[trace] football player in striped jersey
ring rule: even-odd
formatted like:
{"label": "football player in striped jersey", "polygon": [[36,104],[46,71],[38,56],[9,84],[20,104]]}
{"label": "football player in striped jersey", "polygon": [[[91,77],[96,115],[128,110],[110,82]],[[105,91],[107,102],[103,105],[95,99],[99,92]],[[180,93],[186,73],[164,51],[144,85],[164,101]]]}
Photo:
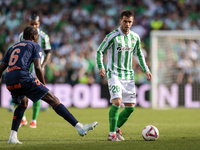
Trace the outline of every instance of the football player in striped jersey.
{"label": "football player in striped jersey", "polygon": [[[107,72],[108,83],[110,95],[110,101],[112,105],[109,112],[109,126],[110,130],[108,138],[108,141],[118,141],[125,140],[120,129],[128,119],[131,114],[135,109],[136,97],[134,75],[134,71],[132,68],[132,59],[133,55],[137,57],[139,63],[143,71],[147,77],[147,81],[151,81],[152,76],[147,65],[146,64],[144,56],[141,49],[141,45],[140,38],[137,34],[130,30],[134,19],[134,15],[132,11],[126,10],[121,13],[119,22],[121,26],[114,30],[106,36],[98,48],[96,55],[96,61],[99,71],[99,75],[104,78]],[[107,70],[105,71],[103,64],[103,53],[107,52],[108,59]],[[126,107],[119,113],[120,107],[123,102]]]}
{"label": "football player in striped jersey", "polygon": [[[43,55],[41,61],[41,66],[44,74],[44,71],[46,64],[50,61],[51,57],[51,48],[49,36],[44,32],[39,29],[40,25],[40,19],[38,15],[36,14],[31,14],[29,17],[28,25],[31,26],[35,27],[38,31],[38,42],[37,42],[41,47],[43,50]],[[40,108],[40,100],[34,103],[33,104],[33,110],[32,119],[30,123],[30,127],[32,128],[36,128],[37,126],[37,118],[39,114]],[[20,126],[28,125],[27,124],[27,120],[24,113],[24,115],[21,122]],[[34,69],[34,65],[32,63],[30,70],[30,71],[35,78],[36,76],[36,74]],[[19,42],[23,40],[23,31],[19,36]]]}

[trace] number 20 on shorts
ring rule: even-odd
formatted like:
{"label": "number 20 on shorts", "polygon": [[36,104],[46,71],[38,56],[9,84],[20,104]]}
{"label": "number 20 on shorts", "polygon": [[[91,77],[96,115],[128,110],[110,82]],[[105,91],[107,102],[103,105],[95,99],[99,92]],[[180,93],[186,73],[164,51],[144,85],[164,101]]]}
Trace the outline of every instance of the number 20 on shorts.
{"label": "number 20 on shorts", "polygon": [[117,85],[109,85],[109,91],[111,91],[113,93],[120,92],[120,87]]}

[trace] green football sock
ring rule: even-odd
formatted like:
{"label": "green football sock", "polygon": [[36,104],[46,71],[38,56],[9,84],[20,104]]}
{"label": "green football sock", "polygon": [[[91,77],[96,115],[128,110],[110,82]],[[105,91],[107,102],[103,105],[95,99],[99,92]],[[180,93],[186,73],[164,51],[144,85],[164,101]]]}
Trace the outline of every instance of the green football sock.
{"label": "green football sock", "polygon": [[37,120],[38,114],[39,116],[40,106],[40,100],[36,101],[38,102],[33,103],[33,111],[32,120]]}
{"label": "green football sock", "polygon": [[117,125],[118,129],[119,128],[126,122],[133,111],[134,111],[135,107],[125,107],[121,112],[119,115]]}
{"label": "green football sock", "polygon": [[120,107],[113,105],[112,105],[109,112],[109,118],[110,132],[115,132],[116,131],[117,123],[119,112]]}

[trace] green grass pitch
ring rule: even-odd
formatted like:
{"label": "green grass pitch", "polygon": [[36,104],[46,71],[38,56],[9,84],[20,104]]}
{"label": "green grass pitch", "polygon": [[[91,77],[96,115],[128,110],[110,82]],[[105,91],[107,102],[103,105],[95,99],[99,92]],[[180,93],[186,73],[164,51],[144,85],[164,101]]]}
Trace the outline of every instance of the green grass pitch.
{"label": "green grass pitch", "polygon": [[[200,109],[188,109],[182,108],[163,110],[154,110],[137,107],[126,123],[121,129],[126,141],[114,142],[107,141],[108,132],[109,132],[108,116],[109,108],[90,108],[80,109],[72,107],[68,110],[81,122],[86,123],[90,123],[97,120],[99,124],[93,131],[89,131],[87,135],[84,137],[79,136],[76,130],[61,117],[56,114],[52,109],[44,112],[40,112],[38,119],[38,128],[35,129],[29,128],[29,125],[19,128],[18,133],[18,139],[24,144],[18,145],[7,144],[10,133],[11,124],[13,113],[9,112],[4,108],[0,108],[0,149],[5,150],[65,150],[63,149],[72,150],[132,150],[130,149],[139,150],[200,150]],[[153,125],[157,127],[160,133],[159,137],[157,141],[146,141],[142,139],[141,132],[146,125]],[[26,114],[29,124],[31,120],[32,110],[31,108],[26,110]]]}

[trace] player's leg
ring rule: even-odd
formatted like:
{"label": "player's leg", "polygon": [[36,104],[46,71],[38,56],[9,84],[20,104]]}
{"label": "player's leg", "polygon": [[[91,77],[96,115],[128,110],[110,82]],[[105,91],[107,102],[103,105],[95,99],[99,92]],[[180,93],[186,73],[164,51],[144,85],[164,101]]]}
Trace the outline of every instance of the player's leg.
{"label": "player's leg", "polygon": [[125,107],[120,113],[118,119],[116,131],[118,133],[116,133],[118,138],[121,140],[125,140],[123,136],[122,137],[122,133],[120,127],[122,127],[124,124],[128,119],[131,114],[134,110],[135,108],[135,104],[127,103],[123,104],[125,105]]}
{"label": "player's leg", "polygon": [[110,133],[109,131],[108,141],[119,141],[119,140],[116,135],[116,131],[117,123],[118,119],[119,111],[121,104],[122,99],[120,98],[116,98],[112,100],[112,105],[109,111],[109,125]]}
{"label": "player's leg", "polygon": [[60,103],[59,99],[55,96],[49,91],[42,99],[43,100],[53,107],[54,111],[59,115],[61,116],[73,126],[78,131],[79,135],[83,136],[86,135],[89,130],[93,130],[95,126],[96,127],[98,123],[99,122],[94,122],[90,124],[84,124],[84,125],[78,122],[77,120],[69,111],[62,103]]}
{"label": "player's leg", "polygon": [[36,122],[37,124],[36,120],[37,122],[37,118],[39,114],[41,101],[39,99],[37,102],[33,103],[33,110],[32,119],[30,125],[31,128],[36,128],[37,127]]}
{"label": "player's leg", "polygon": [[[24,113],[19,127],[20,127],[24,126],[28,124],[28,121],[27,121],[25,113]],[[30,72],[33,73],[32,75],[35,76],[36,76],[35,73],[34,74],[33,72],[33,62],[30,67]]]}
{"label": "player's leg", "polygon": [[[30,123],[30,127],[32,128],[36,128],[37,126],[36,125],[36,121],[39,114],[40,108],[40,100],[36,101],[38,102],[33,102],[33,107],[32,108],[33,110],[32,119]],[[30,67],[30,71],[33,77],[37,78],[34,67],[34,66],[33,62]]]}
{"label": "player's leg", "polygon": [[123,89],[124,89],[122,94],[123,100],[122,98],[122,103],[124,103],[125,107],[120,113],[118,119],[116,131],[117,137],[121,140],[125,140],[123,136],[122,137],[122,133],[120,127],[122,127],[128,119],[132,112],[134,111],[135,107],[136,99],[135,84],[134,80],[130,80],[128,81],[121,81],[123,85]]}
{"label": "player's leg", "polygon": [[119,111],[121,105],[122,99],[122,93],[121,84],[117,76],[113,76],[112,78],[108,79],[108,83],[110,95],[110,103],[112,103],[111,107],[109,111],[109,132],[108,141],[121,141],[117,138],[116,133],[116,128],[118,119]]}
{"label": "player's leg", "polygon": [[26,109],[28,104],[28,98],[26,97],[24,97],[21,102],[15,110],[14,113],[12,124],[10,137],[8,143],[11,144],[23,144],[18,140],[17,136],[17,133],[21,120]]}

